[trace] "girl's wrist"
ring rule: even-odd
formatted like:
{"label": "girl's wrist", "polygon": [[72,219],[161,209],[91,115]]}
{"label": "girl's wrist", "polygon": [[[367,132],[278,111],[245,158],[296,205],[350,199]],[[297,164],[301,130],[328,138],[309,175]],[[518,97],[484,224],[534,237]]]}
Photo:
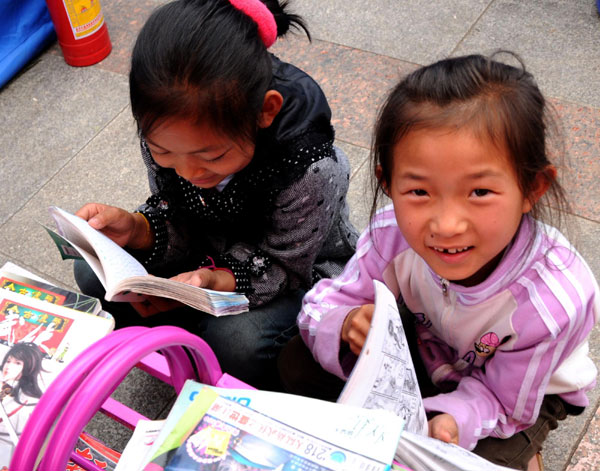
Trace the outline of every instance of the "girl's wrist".
{"label": "girl's wrist", "polygon": [[342,324],[342,328],[340,337],[342,342],[349,344],[348,333],[350,329],[350,324],[354,316],[359,309],[360,308],[354,308],[350,311],[349,311],[344,320]]}
{"label": "girl's wrist", "polygon": [[212,275],[213,276],[210,290],[211,289],[218,291],[223,291],[234,292],[236,288],[236,281],[234,273],[229,268],[217,267],[214,260],[211,256],[206,256],[207,261],[206,264],[199,267],[199,269],[207,269],[213,272]]}
{"label": "girl's wrist", "polygon": [[234,292],[236,287],[236,282],[235,278],[233,274],[230,269],[224,268],[216,268],[212,270],[213,272],[214,287],[212,289],[217,291]]}
{"label": "girl's wrist", "polygon": [[127,246],[133,249],[140,250],[147,250],[151,248],[154,242],[154,235],[150,224],[147,218],[141,213],[137,212],[135,213],[131,213],[133,218],[133,229],[129,240]]}

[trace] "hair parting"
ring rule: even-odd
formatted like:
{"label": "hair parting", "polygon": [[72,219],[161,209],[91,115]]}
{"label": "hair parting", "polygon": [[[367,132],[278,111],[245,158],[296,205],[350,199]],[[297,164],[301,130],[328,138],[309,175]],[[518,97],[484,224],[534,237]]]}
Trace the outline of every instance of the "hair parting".
{"label": "hair parting", "polygon": [[[535,218],[559,227],[569,208],[563,189],[550,169],[560,166],[559,159],[565,158],[561,135],[553,108],[546,101],[531,74],[527,72],[520,57],[509,51],[499,50],[490,56],[472,55],[449,58],[418,69],[405,77],[392,89],[379,111],[373,136],[371,154],[371,170],[374,199],[371,211],[373,217],[391,180],[394,146],[412,130],[444,128],[459,130],[468,129],[481,139],[490,139],[496,146],[506,146],[522,193],[533,201],[538,174],[547,179],[549,187],[543,198],[534,205],[530,214]],[[519,65],[513,66],[499,60],[500,56],[509,56]]]}
{"label": "hair parting", "polygon": [[[158,125],[167,119],[186,119],[198,124],[208,123],[215,131],[235,139],[253,139],[256,134],[264,97],[269,88],[272,77],[271,58],[258,32],[257,23],[249,16],[232,5],[229,0],[178,0],[164,5],[153,12],[138,35],[133,51],[129,77],[131,107],[140,135],[148,135]],[[264,4],[273,14],[277,27],[277,37],[283,36],[292,28],[301,29],[308,33],[305,23],[300,17],[287,11],[288,2],[265,0]]]}

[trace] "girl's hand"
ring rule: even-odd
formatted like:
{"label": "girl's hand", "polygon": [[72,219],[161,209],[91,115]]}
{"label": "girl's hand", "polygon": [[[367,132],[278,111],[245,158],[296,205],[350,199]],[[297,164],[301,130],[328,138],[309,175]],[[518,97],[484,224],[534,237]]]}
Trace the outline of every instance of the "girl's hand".
{"label": "girl's hand", "polygon": [[438,439],[447,443],[452,443],[458,445],[459,440],[457,423],[452,415],[445,413],[436,416],[428,421],[429,429],[429,436]]}
{"label": "girl's hand", "polygon": [[343,341],[349,344],[350,349],[354,354],[359,355],[367,336],[370,327],[374,309],[374,304],[366,304],[349,312],[343,323],[341,337]]}
{"label": "girl's hand", "polygon": [[179,274],[171,278],[173,280],[200,287],[220,291],[226,291],[231,292],[235,291],[235,278],[229,271],[221,269],[215,270],[205,268],[201,268],[196,270]]}
{"label": "girl's hand", "polygon": [[90,226],[100,231],[120,246],[127,246],[134,249],[149,249],[153,243],[153,234],[149,233],[147,221],[140,213],[131,213],[123,209],[98,203],[88,203],[81,208],[74,214],[89,222]]}

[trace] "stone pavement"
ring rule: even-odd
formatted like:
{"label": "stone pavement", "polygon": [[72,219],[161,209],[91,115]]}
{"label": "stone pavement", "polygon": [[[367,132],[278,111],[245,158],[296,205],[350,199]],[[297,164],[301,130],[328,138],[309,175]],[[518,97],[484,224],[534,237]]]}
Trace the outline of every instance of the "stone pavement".
{"label": "stone pavement", "polygon": [[[332,105],[337,142],[350,156],[353,169],[350,194],[353,222],[361,229],[366,226],[368,210],[367,159],[374,115],[387,90],[404,74],[442,57],[472,53],[489,53],[497,49],[509,49],[519,54],[555,107],[563,123],[569,164],[559,170],[573,205],[571,224],[580,232],[576,244],[600,279],[600,255],[596,247],[600,236],[600,20],[593,0],[450,0],[435,2],[422,0],[294,0],[293,10],[305,17],[313,37],[312,43],[300,34],[278,42],[272,51],[311,73],[323,87]],[[86,201],[98,201],[132,209],[149,194],[128,102],[128,60],[133,41],[149,12],[164,0],[101,0],[114,49],[102,63],[83,68],[72,68],[65,63],[56,44],[0,91],[0,174],[4,196],[0,203],[0,264],[10,260],[60,285],[75,287],[69,262],[61,262],[57,251],[39,223],[51,224],[45,208],[53,204],[75,212]],[[549,439],[543,453],[547,471],[591,471],[600,469],[600,414],[596,413],[600,397],[599,387],[590,394],[591,405],[582,416],[568,419]],[[140,372],[131,374],[114,395],[152,417],[164,416],[172,399],[172,391]],[[129,432],[110,422],[97,417],[88,428],[113,446],[122,446]],[[591,337],[591,351],[596,362],[600,359],[598,327]]]}

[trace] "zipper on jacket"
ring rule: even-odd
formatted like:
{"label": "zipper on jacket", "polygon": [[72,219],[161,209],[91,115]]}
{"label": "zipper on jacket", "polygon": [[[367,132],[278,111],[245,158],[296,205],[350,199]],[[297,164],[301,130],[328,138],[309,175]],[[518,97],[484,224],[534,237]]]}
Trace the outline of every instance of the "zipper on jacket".
{"label": "zipper on jacket", "polygon": [[440,277],[440,281],[443,295],[446,297],[448,296],[448,288],[449,284],[448,280],[444,279],[445,278]]}

